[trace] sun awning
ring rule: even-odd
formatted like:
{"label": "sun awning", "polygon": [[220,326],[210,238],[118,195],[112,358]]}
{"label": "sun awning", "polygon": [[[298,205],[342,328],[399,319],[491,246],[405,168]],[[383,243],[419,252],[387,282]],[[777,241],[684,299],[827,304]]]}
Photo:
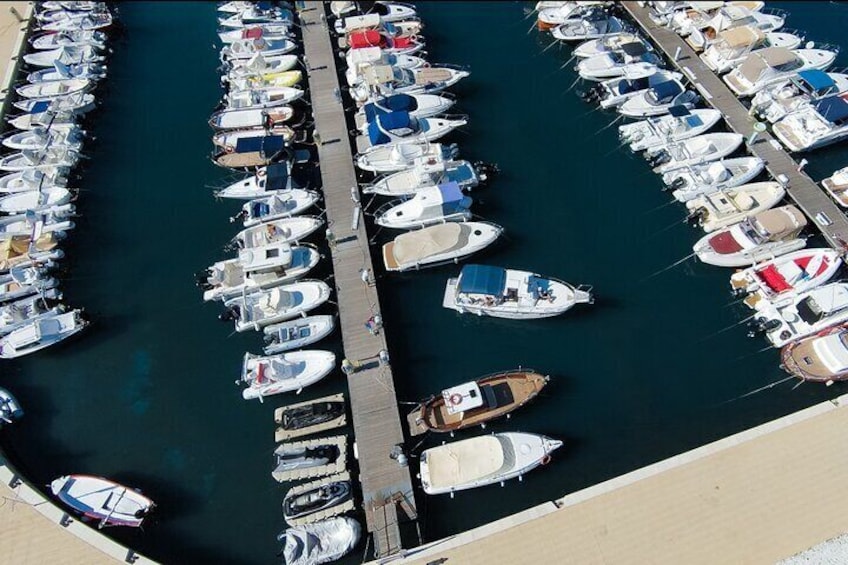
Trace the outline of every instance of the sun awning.
{"label": "sun awning", "polygon": [[280,190],[286,188],[290,177],[289,166],[287,163],[277,163],[266,166],[266,190]]}
{"label": "sun awning", "polygon": [[478,294],[498,296],[502,294],[506,284],[506,270],[499,267],[480,265],[465,265],[462,270],[459,278],[458,289],[459,293],[472,294]]}
{"label": "sun awning", "polygon": [[261,151],[267,154],[281,151],[285,146],[285,140],[284,136],[256,136],[258,137],[241,138],[237,140],[235,148],[235,153],[244,153]]}
{"label": "sun awning", "polygon": [[619,48],[625,54],[633,57],[637,57],[641,56],[647,52],[647,50],[643,42],[639,41],[635,41],[621,44]]}
{"label": "sun awning", "polygon": [[369,123],[368,128],[369,139],[372,145],[377,145],[387,143],[391,140],[389,132],[406,129],[414,130],[416,125],[408,112],[398,111],[396,112],[384,113],[377,115],[375,120]]}
{"label": "sun awning", "polygon": [[657,101],[661,101],[669,99],[677,95],[682,92],[682,89],[678,83],[674,81],[667,81],[654,85],[651,89],[654,96]]}
{"label": "sun awning", "polygon": [[825,119],[832,123],[842,123],[848,116],[848,102],[840,96],[832,96],[819,100],[814,103],[816,111]]}
{"label": "sun awning", "polygon": [[739,48],[751,45],[763,38],[763,33],[749,26],[743,26],[726,30],[720,33],[720,40],[724,42],[729,48]]}
{"label": "sun awning", "polygon": [[418,107],[416,99],[412,96],[405,94],[396,94],[378,100],[372,103],[368,103],[363,107],[367,122],[372,122],[377,115],[397,111],[403,111],[410,112],[415,111]]}
{"label": "sun awning", "polygon": [[807,84],[814,91],[819,92],[831,88],[835,83],[833,79],[824,71],[817,69],[809,69],[798,72],[798,74],[801,80]]}

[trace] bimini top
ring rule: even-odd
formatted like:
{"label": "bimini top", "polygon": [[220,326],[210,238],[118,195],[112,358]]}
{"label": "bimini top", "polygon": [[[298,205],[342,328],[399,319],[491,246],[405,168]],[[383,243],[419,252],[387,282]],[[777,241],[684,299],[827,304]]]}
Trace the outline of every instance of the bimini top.
{"label": "bimini top", "polygon": [[848,116],[848,103],[842,96],[834,96],[822,99],[814,103],[816,111],[825,119],[834,124],[843,124]]}
{"label": "bimini top", "polygon": [[808,85],[811,90],[817,92],[822,92],[831,88],[835,85],[835,81],[824,71],[817,69],[809,69],[798,72],[799,80]]}
{"label": "bimini top", "polygon": [[643,42],[639,41],[633,41],[620,45],[620,50],[627,55],[633,57],[639,57],[643,55],[648,51],[646,47]]}
{"label": "bimini top", "polygon": [[506,283],[507,274],[505,269],[498,267],[472,264],[463,266],[460,275],[458,285],[458,292],[465,294],[476,294],[496,296],[501,296],[505,287]]}
{"label": "bimini top", "polygon": [[287,187],[290,176],[289,165],[286,163],[277,163],[266,166],[266,190],[281,190]]}
{"label": "bimini top", "polygon": [[661,102],[669,100],[681,93],[683,90],[680,84],[675,81],[666,81],[654,85],[651,89],[651,93],[657,102]]}
{"label": "bimini top", "polygon": [[722,41],[728,48],[740,48],[752,45],[764,38],[764,34],[757,29],[751,26],[741,26],[722,31],[719,35],[719,41]]}
{"label": "bimini top", "polygon": [[367,122],[372,122],[377,115],[398,111],[412,112],[418,108],[417,100],[412,96],[405,94],[397,94],[379,99],[372,103],[368,103],[363,107]]}
{"label": "bimini top", "polygon": [[267,155],[281,151],[285,146],[285,140],[284,136],[256,136],[258,137],[241,138],[237,140],[235,148],[235,153],[263,152]]}
{"label": "bimini top", "polygon": [[765,236],[775,236],[782,237],[792,233],[796,233],[807,224],[806,218],[800,210],[793,205],[788,205],[779,208],[765,211],[755,215],[752,219],[756,226],[758,232]]}
{"label": "bimini top", "polygon": [[416,119],[411,117],[408,112],[399,111],[395,112],[385,113],[377,115],[375,120],[369,123],[368,128],[368,133],[369,139],[372,145],[378,145],[387,143],[391,141],[390,134],[402,136],[408,135],[418,130],[418,124]]}
{"label": "bimini top", "polygon": [[771,47],[751,53],[738,68],[739,71],[749,82],[754,83],[759,79],[763,72],[770,68],[781,70],[790,70],[790,65],[796,65],[799,61],[798,57],[791,51],[782,47]]}

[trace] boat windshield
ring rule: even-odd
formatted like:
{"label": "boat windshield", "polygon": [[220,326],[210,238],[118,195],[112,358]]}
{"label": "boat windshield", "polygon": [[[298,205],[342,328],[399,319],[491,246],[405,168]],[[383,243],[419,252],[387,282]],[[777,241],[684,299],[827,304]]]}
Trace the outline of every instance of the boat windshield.
{"label": "boat windshield", "polygon": [[744,221],[739,224],[739,228],[743,235],[749,239],[754,245],[760,245],[768,241],[768,233],[761,233],[755,226],[753,222],[749,219]]}

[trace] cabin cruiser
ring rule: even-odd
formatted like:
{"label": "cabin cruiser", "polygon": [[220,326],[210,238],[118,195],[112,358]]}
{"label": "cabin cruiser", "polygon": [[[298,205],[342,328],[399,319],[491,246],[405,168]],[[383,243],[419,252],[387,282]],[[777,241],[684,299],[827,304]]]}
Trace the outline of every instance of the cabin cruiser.
{"label": "cabin cruiser", "polygon": [[29,150],[34,151],[45,150],[49,147],[60,147],[71,150],[80,151],[85,134],[85,132],[76,126],[67,127],[58,126],[47,129],[41,127],[23,131],[10,133],[2,136],[2,146],[15,150]]}
{"label": "cabin cruiser", "polygon": [[772,47],[779,47],[790,50],[798,48],[802,44],[803,38],[795,34],[784,32],[772,32],[766,33],[752,26],[741,26],[720,32],[713,43],[707,47],[700,56],[701,60],[712,70],[718,74],[722,74],[729,71],[739,64],[743,62],[750,53]]}
{"label": "cabin cruiser", "polygon": [[785,195],[786,191],[780,183],[771,181],[747,184],[699,196],[690,200],[685,203],[689,213],[689,219],[695,221],[707,233],[726,227],[743,220],[747,217],[769,209],[781,201]]}
{"label": "cabin cruiser", "polygon": [[264,352],[267,356],[300,348],[318,342],[331,333],[335,326],[335,318],[331,315],[317,315],[266,326],[263,330],[265,342]]}
{"label": "cabin cruiser", "polygon": [[791,50],[780,47],[770,47],[749,54],[740,65],[721,78],[734,93],[739,97],[752,96],[764,88],[779,83],[801,71],[811,69],[825,69],[833,63],[837,54],[835,50],[819,49],[799,49]]}
{"label": "cabin cruiser", "polygon": [[291,39],[294,34],[291,24],[284,22],[272,23],[257,24],[253,26],[241,28],[222,29],[217,32],[220,40],[225,46],[234,42],[251,39],[255,40],[260,39],[270,40]]}
{"label": "cabin cruiser", "polygon": [[732,153],[741,146],[744,138],[741,134],[731,133],[707,133],[680,141],[670,142],[647,150],[644,155],[656,172],[661,174],[671,171],[689,167],[718,160]]}
{"label": "cabin cruiser", "polygon": [[593,12],[599,12],[606,2],[596,1],[572,1],[570,2],[565,2],[542,4],[537,3],[537,8],[538,13],[537,17],[539,29],[548,30],[568,22],[578,21],[585,16]]}
{"label": "cabin cruiser", "polygon": [[433,186],[419,190],[410,198],[388,202],[374,213],[375,223],[383,227],[397,229],[409,229],[447,222],[452,222],[469,220],[472,215],[470,210],[472,199],[464,195],[458,184],[451,182],[436,186]]}
{"label": "cabin cruiser", "polygon": [[370,65],[362,71],[362,79],[350,88],[350,94],[354,101],[361,104],[371,101],[374,97],[380,96],[384,97],[394,94],[430,94],[437,93],[452,86],[470,74],[468,71],[443,65],[408,69],[383,65]]}
{"label": "cabin cruiser", "polygon": [[828,97],[817,101],[786,116],[773,125],[773,133],[788,150],[794,152],[811,150],[831,144],[841,140],[848,134],[848,94]]}
{"label": "cabin cruiser", "polygon": [[790,342],[781,349],[781,368],[802,380],[823,383],[829,386],[834,382],[845,380],[848,376],[848,325],[842,324],[822,330],[815,334],[794,342]]}
{"label": "cabin cruiser", "polygon": [[848,166],[836,171],[829,177],[820,182],[823,187],[835,200],[841,207],[848,207]]}
{"label": "cabin cruiser", "polygon": [[362,193],[367,194],[377,194],[385,196],[412,196],[421,191],[429,190],[436,185],[448,183],[454,183],[464,190],[469,190],[486,181],[495,168],[480,162],[473,164],[467,161],[456,161],[433,158],[418,158],[408,169],[382,176],[371,183],[362,187]]}
{"label": "cabin cruiser", "polygon": [[79,152],[72,149],[60,147],[50,147],[40,150],[25,150],[18,152],[8,154],[0,158],[0,170],[7,171],[20,171],[36,169],[47,170],[52,170],[58,167],[73,167],[77,162],[79,158]]}
{"label": "cabin cruiser", "polygon": [[386,21],[379,14],[373,13],[346,17],[338,19],[334,24],[335,32],[340,36],[360,31],[371,30],[385,32],[389,37],[412,36],[421,34],[424,25],[417,16],[402,20]]}
{"label": "cabin cruiser", "polygon": [[424,491],[428,494],[444,494],[499,483],[521,476],[540,465],[550,461],[551,453],[562,446],[562,442],[540,435],[517,432],[507,432],[471,438],[424,450],[420,457],[420,477]]}
{"label": "cabin cruiser", "polygon": [[438,94],[395,94],[367,103],[357,111],[354,118],[358,129],[363,133],[367,131],[369,123],[373,121],[378,115],[401,111],[409,113],[414,118],[424,118],[446,113],[455,103],[454,98],[446,93]]}
{"label": "cabin cruiser", "polygon": [[330,482],[305,491],[294,494],[290,491],[286,495],[282,503],[284,519],[288,522],[306,517],[321,512],[329,512],[334,507],[339,506],[352,499],[352,492],[350,480],[339,480]]}
{"label": "cabin cruiser", "polygon": [[279,242],[294,243],[309,236],[323,225],[323,220],[315,216],[299,216],[290,218],[284,218],[259,224],[243,230],[232,239],[231,245],[239,249],[255,249]]}
{"label": "cabin cruiser", "polygon": [[728,5],[733,5],[754,12],[762,10],[765,2],[731,2],[693,1],[680,5],[672,10],[667,22],[663,25],[682,36],[687,36],[694,30],[701,29],[708,26],[721,9]]}
{"label": "cabin cruiser", "polygon": [[458,154],[457,144],[445,145],[424,140],[398,144],[391,146],[379,146],[370,148],[355,157],[355,164],[361,170],[379,173],[395,172],[403,170],[413,165],[416,159],[429,159],[433,158],[448,161],[454,159]]}
{"label": "cabin cruiser", "polygon": [[406,112],[394,112],[390,113],[377,115],[368,125],[367,136],[358,136],[355,142],[360,151],[364,151],[371,147],[396,145],[400,143],[423,140],[436,141],[458,128],[467,124],[467,118],[458,116],[453,118],[443,117],[415,118]]}
{"label": "cabin cruiser", "polygon": [[82,330],[88,323],[82,317],[80,309],[71,311],[38,317],[0,338],[0,359],[12,359],[36,352],[68,338]]}
{"label": "cabin cruiser", "polygon": [[241,381],[249,385],[242,392],[243,398],[247,400],[264,397],[285,392],[300,391],[304,388],[321,380],[335,368],[336,358],[334,353],[320,350],[305,350],[288,352],[264,357],[246,353],[244,357]]}
{"label": "cabin cruiser", "polygon": [[299,183],[295,182],[292,175],[292,168],[289,162],[276,163],[263,167],[259,167],[254,174],[246,178],[234,182],[222,189],[214,192],[215,198],[242,199],[249,200],[266,197],[278,192],[299,188]]}
{"label": "cabin cruiser", "polygon": [[378,47],[370,47],[350,50],[346,55],[347,69],[344,75],[349,86],[354,86],[362,79],[364,70],[374,65],[385,65],[405,69],[415,69],[429,66],[428,62],[422,57],[405,54],[398,55],[386,52]]}
{"label": "cabin cruiser", "polygon": [[[249,152],[255,149],[249,145],[262,145],[263,141],[255,141],[264,139],[264,145],[268,145],[267,139],[280,137],[284,146],[289,145],[295,138],[295,131],[289,126],[283,124],[268,128],[256,128],[240,130],[219,132],[214,134],[211,139],[217,151],[223,149],[228,153],[240,153]],[[240,140],[244,143],[239,144]]]}
{"label": "cabin cruiser", "polygon": [[785,22],[786,13],[780,10],[755,11],[739,6],[728,5],[719,9],[715,15],[707,21],[695,23],[690,29],[686,42],[697,51],[702,51],[714,43],[720,32],[745,26],[764,33],[772,32],[782,28]]}
{"label": "cabin cruiser", "polygon": [[75,31],[53,32],[43,32],[30,37],[28,41],[32,48],[38,50],[50,50],[62,47],[79,47],[89,45],[101,49],[105,48],[107,38],[105,33],[101,31],[85,30],[73,30]]}
{"label": "cabin cruiser", "polygon": [[765,167],[764,161],[757,157],[738,157],[694,166],[669,172],[662,175],[662,179],[668,188],[672,189],[674,198],[682,203],[704,194],[708,194],[721,190],[738,186],[747,183],[755,178]]}
{"label": "cabin cruiser", "polygon": [[455,431],[479,425],[485,427],[487,422],[508,415],[513,411],[534,399],[548,383],[549,377],[528,369],[517,369],[493,374],[443,390],[439,395],[434,395],[417,405],[407,416],[411,436],[421,435],[430,431],[442,433]]}
{"label": "cabin cruiser", "polygon": [[39,99],[48,99],[60,96],[65,96],[89,91],[93,87],[93,83],[89,79],[73,78],[68,79],[54,80],[44,82],[40,82],[22,85],[15,88],[15,92],[22,98]]}
{"label": "cabin cruiser", "polygon": [[642,41],[623,44],[619,51],[604,53],[581,60],[575,67],[581,78],[588,80],[601,81],[619,77],[636,78],[640,76],[649,76],[655,73],[659,67],[664,65],[662,59],[655,53],[647,49]]}
{"label": "cabin cruiser", "polygon": [[296,43],[289,39],[268,39],[261,37],[256,39],[243,39],[234,41],[224,46],[220,52],[220,58],[222,62],[238,59],[249,59],[261,52],[265,56],[283,55],[289,53],[297,48]]}
{"label": "cabin cruiser", "polygon": [[562,24],[553,29],[552,36],[561,41],[583,41],[602,38],[618,34],[630,30],[626,23],[616,16],[611,16],[602,11],[598,11],[588,14],[584,18]]}
{"label": "cabin cruiser", "polygon": [[808,290],[795,296],[790,301],[765,306],[756,313],[753,321],[755,330],[763,332],[774,347],[781,347],[793,341],[812,335],[832,326],[848,322],[848,283],[834,282]]}
{"label": "cabin cruiser", "polygon": [[691,109],[700,98],[695,92],[685,89],[680,79],[674,79],[665,82],[655,83],[649,88],[628,99],[618,106],[617,111],[624,116],[639,118],[655,116],[668,113],[672,107],[681,106]]}
{"label": "cabin cruiser", "polygon": [[292,189],[284,191],[277,191],[269,196],[252,200],[244,204],[240,213],[233,220],[242,219],[245,228],[279,219],[297,215],[314,205],[320,197],[319,192],[303,189]]}
{"label": "cabin cruiser", "polygon": [[43,190],[48,190],[55,187],[66,187],[67,183],[66,176],[68,172],[67,168],[58,167],[51,169],[29,169],[11,173],[0,176],[0,194],[10,194]]}
{"label": "cabin cruiser", "polygon": [[604,81],[588,90],[582,97],[588,102],[598,102],[601,108],[607,109],[619,106],[628,100],[645,92],[652,87],[671,81],[680,80],[684,77],[679,73],[663,70],[658,70],[647,76],[638,75],[632,78],[617,78]]}
{"label": "cabin cruiser", "polygon": [[619,126],[619,137],[628,144],[633,152],[653,149],[667,144],[682,141],[705,133],[718,123],[722,116],[720,111],[715,109],[690,109],[683,107],[671,107],[668,114],[625,125]]}
{"label": "cabin cruiser", "polygon": [[635,43],[640,43],[644,46],[646,50],[650,49],[650,44],[646,40],[636,33],[624,32],[619,34],[591,40],[582,43],[575,47],[572,53],[573,57],[584,59],[607,53],[617,52],[623,49],[624,45]]}
{"label": "cabin cruiser", "polygon": [[129,488],[107,479],[85,475],[67,475],[50,482],[50,490],[60,501],[85,517],[98,521],[98,529],[107,526],[119,526],[140,527],[147,515],[155,506],[152,500],[137,490]]}
{"label": "cabin cruiser", "polygon": [[734,273],[730,279],[731,289],[738,294],[748,294],[743,303],[752,309],[759,310],[770,305],[782,304],[800,294],[826,283],[835,275],[842,263],[839,252],[829,248],[821,249],[805,249],[770,259]]}
{"label": "cabin cruiser", "polygon": [[300,89],[291,87],[266,87],[262,88],[245,90],[232,90],[226,96],[226,109],[269,108],[287,105],[303,97],[304,91]]}
{"label": "cabin cruiser", "polygon": [[302,280],[285,286],[260,291],[244,296],[238,296],[225,300],[224,304],[227,309],[221,316],[222,320],[234,319],[236,331],[241,332],[253,329],[257,331],[266,326],[301,316],[321,305],[329,299],[331,290],[327,284],[318,280]]}
{"label": "cabin cruiser", "polygon": [[696,256],[705,263],[728,267],[744,267],[777,256],[801,249],[806,246],[806,240],[798,236],[807,224],[806,218],[793,204],[782,207],[761,212],[729,227],[705,236],[698,241],[693,247]]}
{"label": "cabin cruiser", "polygon": [[813,103],[830,96],[848,93],[848,74],[840,73],[827,73],[814,69],[800,72],[786,81],[760,91],[753,98],[751,104],[752,111],[759,117],[771,123],[775,123],[789,114],[808,107]]}
{"label": "cabin cruiser", "polygon": [[105,77],[107,73],[106,66],[98,63],[87,63],[67,65],[59,61],[55,61],[52,68],[45,68],[29,73],[26,78],[27,82],[32,83],[42,83],[74,79],[83,79],[91,81],[93,83]]}
{"label": "cabin cruiser", "polygon": [[248,27],[252,27],[258,24],[285,23],[292,23],[294,18],[292,12],[286,8],[276,8],[269,6],[261,7],[255,3],[253,6],[239,13],[234,13],[226,17],[219,17],[218,22],[220,27],[226,29],[242,29]]}
{"label": "cabin cruiser", "polygon": [[512,319],[535,319],[560,315],[579,303],[592,303],[591,287],[580,286],[576,287],[560,280],[524,271],[481,265],[465,265],[458,278],[448,279],[443,299],[443,307],[466,313]]}
{"label": "cabin cruiser", "polygon": [[0,274],[0,303],[10,302],[35,295],[42,299],[60,299],[62,295],[56,288],[58,284],[57,280],[47,275],[48,267],[36,265],[27,266],[21,265],[11,268],[8,274]]}
{"label": "cabin cruiser", "polygon": [[35,67],[54,67],[54,63],[57,61],[66,65],[74,65],[88,63],[94,63],[103,61],[105,57],[99,53],[95,47],[89,45],[78,47],[61,47],[49,50],[37,51],[23,56],[24,62]]}
{"label": "cabin cruiser", "polygon": [[310,565],[335,561],[350,552],[356,545],[359,540],[361,528],[358,522],[352,518],[346,517],[336,517],[288,529],[277,538],[284,543],[283,555],[287,565]]}
{"label": "cabin cruiser", "polygon": [[452,262],[456,263],[461,259],[478,251],[493,243],[503,231],[503,227],[487,222],[451,222],[427,227],[402,234],[383,246],[383,259],[387,271],[403,271],[423,268]]}
{"label": "cabin cruiser", "polygon": [[11,424],[18,420],[23,416],[24,412],[20,404],[8,390],[0,388],[0,427],[6,424]]}
{"label": "cabin cruiser", "polygon": [[92,93],[79,91],[75,93],[46,99],[42,98],[32,99],[23,99],[13,102],[12,105],[22,111],[29,114],[38,114],[49,110],[57,112],[72,112],[77,115],[86,113],[94,107],[95,102],[95,98]]}
{"label": "cabin cruiser", "polygon": [[404,35],[395,36],[385,31],[369,30],[353,32],[345,36],[348,47],[352,50],[355,49],[378,47],[387,53],[399,55],[404,54],[412,55],[420,51],[424,48],[425,44],[423,40],[420,36]]}
{"label": "cabin cruiser", "polygon": [[292,54],[287,54],[272,56],[264,56],[261,52],[246,60],[233,60],[228,62],[229,69],[222,77],[222,82],[228,82],[240,78],[292,70],[298,64],[299,60],[297,56]]}
{"label": "cabin cruiser", "polygon": [[295,110],[290,106],[278,106],[273,108],[263,109],[259,108],[255,109],[251,108],[234,110],[224,110],[214,113],[210,118],[209,123],[211,127],[217,130],[235,130],[249,128],[265,127],[267,126],[272,128],[290,121],[295,115]]}
{"label": "cabin cruiser", "polygon": [[[49,297],[45,300],[42,296],[30,296],[0,306],[0,336],[8,334],[17,329],[30,324],[39,318],[56,316],[66,311],[63,305],[51,306],[52,302],[47,302],[54,299]],[[57,297],[62,297],[58,291],[52,294]],[[39,265],[35,265],[39,268],[46,268]]]}

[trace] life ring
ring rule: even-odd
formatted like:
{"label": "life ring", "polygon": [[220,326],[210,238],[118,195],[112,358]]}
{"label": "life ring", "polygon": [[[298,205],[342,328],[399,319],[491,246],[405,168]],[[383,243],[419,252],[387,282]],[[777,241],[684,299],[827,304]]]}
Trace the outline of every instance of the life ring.
{"label": "life ring", "polygon": [[551,459],[550,455],[546,455],[542,458],[541,463],[541,465],[546,465],[550,463]]}
{"label": "life ring", "polygon": [[461,395],[457,393],[453,393],[449,398],[450,403],[455,406],[460,404],[462,401],[462,395]]}
{"label": "life ring", "polygon": [[266,171],[263,167],[263,169],[259,169],[256,174],[257,177],[263,177],[266,175]]}
{"label": "life ring", "polygon": [[234,149],[234,147],[230,145],[226,145],[225,148],[225,152],[229,154],[233,153]]}

